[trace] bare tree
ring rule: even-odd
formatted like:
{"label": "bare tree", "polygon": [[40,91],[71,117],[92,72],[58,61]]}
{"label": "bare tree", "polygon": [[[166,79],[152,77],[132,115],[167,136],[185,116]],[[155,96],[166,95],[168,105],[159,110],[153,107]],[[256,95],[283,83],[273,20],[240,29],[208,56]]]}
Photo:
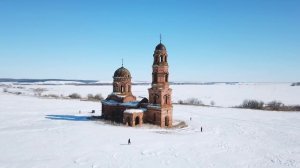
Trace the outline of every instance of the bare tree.
{"label": "bare tree", "polygon": [[94,98],[93,94],[88,94],[87,97],[88,100],[94,100]]}
{"label": "bare tree", "polygon": [[94,97],[95,100],[100,100],[100,101],[104,99],[102,95],[103,94],[98,93],[100,94],[96,94]]}
{"label": "bare tree", "polygon": [[264,105],[264,102],[255,100],[244,100],[243,104],[239,107],[253,109],[263,109]]}
{"label": "bare tree", "polygon": [[202,105],[203,104],[202,101],[196,98],[189,98],[184,102],[187,104],[198,105]]}
{"label": "bare tree", "polygon": [[269,103],[268,102],[268,107],[272,110],[280,110],[283,106],[284,108],[284,104],[278,101],[273,101]]}
{"label": "bare tree", "polygon": [[77,93],[73,93],[68,96],[69,97],[72,99],[81,99],[81,95],[80,95]]}
{"label": "bare tree", "polygon": [[34,94],[37,96],[41,96],[44,91],[46,91],[46,89],[42,88],[36,88],[34,89],[33,90]]}

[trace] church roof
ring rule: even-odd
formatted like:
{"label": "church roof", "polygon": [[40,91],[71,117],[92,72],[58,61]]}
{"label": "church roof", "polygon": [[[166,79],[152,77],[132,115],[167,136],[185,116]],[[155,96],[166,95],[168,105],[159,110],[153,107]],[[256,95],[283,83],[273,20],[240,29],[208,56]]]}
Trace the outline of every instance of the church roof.
{"label": "church roof", "polygon": [[131,77],[131,75],[128,69],[127,69],[122,66],[123,67],[121,67],[114,72],[114,77]]}
{"label": "church roof", "polygon": [[123,106],[127,107],[134,108],[138,107],[139,103],[139,101],[123,102],[125,103],[114,101],[116,100],[102,100],[101,102],[106,105],[113,106]]}
{"label": "church roof", "polygon": [[155,50],[166,50],[166,47],[161,43],[160,43],[156,46]]}

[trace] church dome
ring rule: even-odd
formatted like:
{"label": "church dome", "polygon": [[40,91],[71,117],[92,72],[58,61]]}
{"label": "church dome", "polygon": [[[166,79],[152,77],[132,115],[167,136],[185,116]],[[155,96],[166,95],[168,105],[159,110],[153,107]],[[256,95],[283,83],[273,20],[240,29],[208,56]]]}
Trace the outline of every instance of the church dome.
{"label": "church dome", "polygon": [[160,43],[156,46],[155,50],[166,50],[166,47],[161,43]]}
{"label": "church dome", "polygon": [[131,77],[131,75],[129,71],[130,70],[128,70],[122,66],[123,67],[121,67],[115,71],[114,76],[115,77]]}

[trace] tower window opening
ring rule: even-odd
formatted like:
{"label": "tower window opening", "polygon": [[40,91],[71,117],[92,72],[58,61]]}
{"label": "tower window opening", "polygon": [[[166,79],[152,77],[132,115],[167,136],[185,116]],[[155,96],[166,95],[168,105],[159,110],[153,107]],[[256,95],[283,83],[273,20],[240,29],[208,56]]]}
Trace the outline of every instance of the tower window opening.
{"label": "tower window opening", "polygon": [[154,95],[153,99],[154,98],[153,104],[157,104],[158,102],[157,103],[159,96],[158,95]]}
{"label": "tower window opening", "polygon": [[121,93],[125,92],[124,91],[124,86],[121,86]]}
{"label": "tower window opening", "polygon": [[168,127],[169,125],[169,117],[167,115],[165,118],[165,126]]}
{"label": "tower window opening", "polygon": [[153,77],[154,78],[153,81],[155,84],[157,81],[157,74],[154,74]]}
{"label": "tower window opening", "polygon": [[165,78],[165,82],[168,82],[168,74],[166,74]]}
{"label": "tower window opening", "polygon": [[160,56],[160,62],[163,62],[163,56]]}
{"label": "tower window opening", "polygon": [[165,104],[168,104],[168,96],[166,95],[164,96],[165,100]]}

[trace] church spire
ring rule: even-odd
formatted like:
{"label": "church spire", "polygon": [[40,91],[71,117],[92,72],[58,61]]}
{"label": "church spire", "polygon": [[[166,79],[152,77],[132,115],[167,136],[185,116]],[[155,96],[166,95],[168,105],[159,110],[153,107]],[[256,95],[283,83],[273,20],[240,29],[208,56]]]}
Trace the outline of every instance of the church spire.
{"label": "church spire", "polygon": [[123,66],[123,57],[122,59],[122,68]]}
{"label": "church spire", "polygon": [[161,43],[161,38],[162,40],[161,32],[160,34],[160,45]]}

